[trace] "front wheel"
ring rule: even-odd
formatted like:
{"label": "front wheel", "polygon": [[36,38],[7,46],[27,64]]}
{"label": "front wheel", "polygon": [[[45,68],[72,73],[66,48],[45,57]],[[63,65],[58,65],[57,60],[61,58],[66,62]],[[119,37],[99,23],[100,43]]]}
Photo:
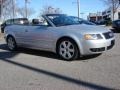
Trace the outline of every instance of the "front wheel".
{"label": "front wheel", "polygon": [[79,50],[76,44],[73,40],[69,39],[63,39],[65,40],[61,40],[58,45],[58,49],[57,52],[61,58],[66,60],[69,61],[73,60],[78,58],[79,54]]}
{"label": "front wheel", "polygon": [[17,47],[15,39],[11,36],[10,35],[7,39],[7,45],[10,51],[12,51],[16,50]]}

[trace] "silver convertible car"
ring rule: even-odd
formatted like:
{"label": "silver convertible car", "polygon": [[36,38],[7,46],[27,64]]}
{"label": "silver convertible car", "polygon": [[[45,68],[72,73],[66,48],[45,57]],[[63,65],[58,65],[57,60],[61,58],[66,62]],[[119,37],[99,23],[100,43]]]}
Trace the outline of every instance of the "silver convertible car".
{"label": "silver convertible car", "polygon": [[114,48],[113,47],[115,43],[115,38],[113,32],[103,27],[98,26],[94,25],[89,25],[81,24],[68,16],[64,14],[45,14],[47,15],[43,15],[41,19],[40,17],[40,20],[34,19],[32,22],[32,23],[18,25],[10,25],[5,28],[5,37],[8,47],[11,51],[15,50],[19,47],[24,47],[34,49],[44,50],[53,52],[57,54],[63,59],[68,60],[72,60],[76,59],[80,56],[86,55],[99,54],[112,48]]}

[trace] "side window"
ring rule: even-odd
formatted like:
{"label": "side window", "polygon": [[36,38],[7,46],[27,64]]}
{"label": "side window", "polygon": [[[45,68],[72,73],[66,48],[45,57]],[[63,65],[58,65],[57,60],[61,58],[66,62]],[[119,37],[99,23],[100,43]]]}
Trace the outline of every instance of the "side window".
{"label": "side window", "polygon": [[11,21],[12,20],[7,20],[6,23],[6,25],[12,24]]}
{"label": "side window", "polygon": [[25,25],[29,25],[29,21],[26,19],[15,19],[14,22],[14,24]]}
{"label": "side window", "polygon": [[20,21],[16,19],[14,20],[14,24],[20,24]]}
{"label": "side window", "polygon": [[37,25],[48,26],[49,24],[48,23],[44,18],[40,17],[40,19],[32,19],[32,25]]}
{"label": "side window", "polygon": [[42,17],[40,17],[40,25],[42,25],[49,26],[48,22]]}

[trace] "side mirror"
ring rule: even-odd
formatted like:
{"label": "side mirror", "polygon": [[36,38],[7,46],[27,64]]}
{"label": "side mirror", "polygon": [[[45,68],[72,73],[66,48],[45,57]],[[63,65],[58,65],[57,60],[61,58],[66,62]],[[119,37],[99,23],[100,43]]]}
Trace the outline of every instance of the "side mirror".
{"label": "side mirror", "polygon": [[32,24],[39,24],[40,23],[39,19],[33,19],[32,22]]}

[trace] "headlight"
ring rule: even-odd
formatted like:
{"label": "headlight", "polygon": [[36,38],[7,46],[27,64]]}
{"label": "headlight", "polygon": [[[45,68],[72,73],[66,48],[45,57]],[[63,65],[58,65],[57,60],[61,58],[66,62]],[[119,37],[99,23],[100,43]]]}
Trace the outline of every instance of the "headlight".
{"label": "headlight", "polygon": [[94,40],[103,39],[103,37],[99,34],[85,34],[84,37],[86,40]]}

